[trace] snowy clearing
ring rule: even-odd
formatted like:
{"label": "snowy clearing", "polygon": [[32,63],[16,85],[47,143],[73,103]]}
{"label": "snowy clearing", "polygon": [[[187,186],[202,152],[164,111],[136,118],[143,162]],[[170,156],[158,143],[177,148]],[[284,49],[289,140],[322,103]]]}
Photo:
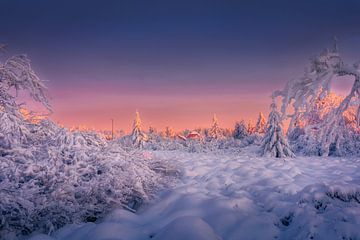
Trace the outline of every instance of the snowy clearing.
{"label": "snowy clearing", "polygon": [[360,158],[298,157],[289,159],[267,158],[257,157],[258,146],[251,146],[243,149],[240,154],[222,153],[189,153],[182,151],[158,151],[148,152],[154,160],[169,161],[182,171],[182,175],[176,187],[162,192],[157,198],[134,213],[121,209],[115,210],[100,222],[77,225],[68,225],[50,236],[42,235],[33,236],[32,240],[49,239],[83,240],[88,239],[104,240],[109,239],[126,239],[130,240],[141,239],[224,239],[360,239],[360,186]]}

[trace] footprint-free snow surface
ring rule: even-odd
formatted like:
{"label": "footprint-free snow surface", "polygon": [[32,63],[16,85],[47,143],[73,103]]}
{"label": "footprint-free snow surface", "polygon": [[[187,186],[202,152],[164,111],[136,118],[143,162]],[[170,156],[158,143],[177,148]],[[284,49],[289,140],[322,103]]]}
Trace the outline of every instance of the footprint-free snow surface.
{"label": "footprint-free snow surface", "polygon": [[256,156],[254,149],[249,148],[239,153],[189,153],[178,151],[159,151],[151,152],[152,157],[164,161],[172,162],[181,172],[180,178],[173,188],[160,193],[158,198],[147,204],[134,213],[121,209],[115,210],[99,223],[87,223],[80,225],[69,225],[55,232],[52,236],[40,235],[35,236],[31,239],[92,240],[122,240],[148,239],[165,240],[188,239],[198,240],[227,239],[360,239],[360,159],[353,159],[310,157],[299,157],[292,159],[261,158]]}

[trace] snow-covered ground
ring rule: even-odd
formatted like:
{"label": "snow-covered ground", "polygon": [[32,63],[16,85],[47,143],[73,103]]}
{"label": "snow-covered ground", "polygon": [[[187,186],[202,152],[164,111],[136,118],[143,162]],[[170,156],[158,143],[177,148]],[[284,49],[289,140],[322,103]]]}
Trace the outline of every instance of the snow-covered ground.
{"label": "snow-covered ground", "polygon": [[32,240],[49,239],[75,240],[144,239],[192,239],[196,240],[227,239],[360,239],[360,159],[327,158],[321,157],[299,157],[291,159],[261,158],[256,155],[256,146],[243,149],[241,153],[189,153],[181,151],[159,151],[149,152],[153,158],[171,162],[181,170],[182,174],[178,183],[174,188],[162,192],[157,198],[134,213],[121,209],[116,210],[99,222],[80,225],[69,225],[55,232],[51,237],[44,235],[33,236]]}

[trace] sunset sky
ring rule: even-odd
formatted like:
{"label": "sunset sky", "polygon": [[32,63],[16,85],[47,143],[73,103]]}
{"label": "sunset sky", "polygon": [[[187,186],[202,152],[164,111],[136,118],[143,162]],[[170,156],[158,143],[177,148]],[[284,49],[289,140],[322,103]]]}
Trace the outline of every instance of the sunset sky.
{"label": "sunset sky", "polygon": [[[110,129],[110,119],[114,117],[116,129],[129,130],[136,108],[140,113],[145,128],[152,125],[160,129],[170,126],[178,129],[210,126],[212,114],[216,113],[223,127],[232,127],[236,120],[253,118],[255,120],[259,111],[268,112],[271,92],[284,86],[287,80],[301,75],[309,58],[332,44],[332,36],[336,35],[340,41],[340,48],[345,60],[352,62],[360,60],[360,0],[337,1],[333,0],[291,1],[188,1],[184,0],[178,1],[117,1],[113,0],[99,1],[0,0],[0,42],[8,45],[8,54],[27,53],[32,60],[33,67],[42,79],[46,80],[53,110],[52,119],[67,126],[83,125],[100,129]],[[337,84],[338,91],[349,84]]]}

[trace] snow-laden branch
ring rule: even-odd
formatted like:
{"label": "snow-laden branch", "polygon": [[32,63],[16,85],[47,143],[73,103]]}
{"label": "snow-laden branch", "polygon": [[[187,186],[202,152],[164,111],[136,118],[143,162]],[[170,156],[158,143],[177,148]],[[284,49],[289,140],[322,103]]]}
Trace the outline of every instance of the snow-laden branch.
{"label": "snow-laden branch", "polygon": [[[360,69],[358,64],[348,65],[344,63],[338,51],[337,43],[336,41],[332,50],[327,49],[317,56],[310,60],[310,69],[306,71],[303,77],[289,81],[283,90],[274,92],[273,97],[282,97],[282,104],[281,111],[283,119],[290,118],[291,120],[288,128],[288,132],[292,132],[296,120],[307,118],[313,108],[316,101],[323,99],[330,93],[332,80],[337,76],[354,76],[354,82],[350,92],[342,101],[339,106],[330,113],[324,121],[314,126],[307,126],[307,128],[319,129],[319,134],[321,141],[323,155],[328,155],[330,144],[335,143],[341,136],[341,131],[340,126],[343,120],[343,114],[350,106],[359,103],[360,91]],[[357,119],[359,122],[360,112],[358,109]],[[294,113],[289,113],[291,108]]]}
{"label": "snow-laden branch", "polygon": [[[0,127],[0,140],[4,139],[7,145],[15,141],[20,141],[22,142],[27,139],[27,136],[29,132],[26,125],[28,124],[24,119],[23,115],[20,111],[23,105],[16,102],[19,90],[26,91],[32,98],[34,100],[41,103],[51,113],[51,108],[45,93],[46,88],[43,81],[38,76],[31,67],[30,60],[26,55],[16,55],[7,59],[3,62],[0,62],[0,120],[1,118]],[[0,51],[4,49],[4,45],[0,45]],[[15,91],[15,96],[13,95]]]}
{"label": "snow-laden branch", "polygon": [[[45,106],[49,110],[51,110],[48,100],[44,92],[46,88],[43,81],[36,74],[31,67],[31,62],[29,58],[25,55],[15,55],[6,60],[3,64],[0,64],[0,89],[3,94],[8,93],[13,89],[18,93],[19,90],[23,90],[27,91],[34,100],[39,102]],[[9,99],[9,97],[5,96],[4,99],[2,95],[0,95],[1,100],[2,100]]]}

